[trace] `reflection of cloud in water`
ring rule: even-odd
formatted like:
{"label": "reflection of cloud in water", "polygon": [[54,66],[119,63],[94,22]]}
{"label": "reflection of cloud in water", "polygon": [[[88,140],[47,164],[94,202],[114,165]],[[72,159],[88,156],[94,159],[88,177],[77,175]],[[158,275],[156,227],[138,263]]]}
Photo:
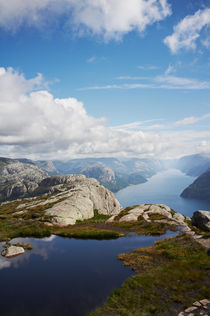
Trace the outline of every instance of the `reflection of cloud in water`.
{"label": "reflection of cloud in water", "polygon": [[5,268],[9,268],[11,266],[11,262],[7,260],[2,257],[0,257],[0,270]]}
{"label": "reflection of cloud in water", "polygon": [[49,242],[53,241],[56,237],[56,235],[52,235],[49,237],[47,237],[40,239],[45,242]]}
{"label": "reflection of cloud in water", "polygon": [[[25,250],[25,253],[23,254],[9,259],[9,265],[11,265],[15,268],[19,268],[20,265],[24,262],[29,262],[30,260],[30,256],[33,255],[37,255],[42,257],[44,261],[48,260],[50,252],[54,251],[56,249],[55,248],[52,242],[56,237],[55,235],[51,235],[50,237],[40,239],[34,238],[16,238],[10,241],[14,244],[18,242],[29,243],[32,245],[32,250]],[[46,244],[47,242],[51,243],[47,246]]]}

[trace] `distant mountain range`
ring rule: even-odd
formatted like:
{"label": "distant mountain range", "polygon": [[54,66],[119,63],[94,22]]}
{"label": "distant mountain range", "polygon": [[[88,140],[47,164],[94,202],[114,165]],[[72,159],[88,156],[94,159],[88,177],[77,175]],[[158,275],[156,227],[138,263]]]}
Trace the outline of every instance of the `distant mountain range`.
{"label": "distant mountain range", "polygon": [[115,158],[87,158],[83,159],[75,159],[64,162],[60,161],[52,161],[55,167],[59,174],[69,174],[74,173],[83,174],[89,177],[96,178],[99,182],[112,191],[115,192],[129,185],[142,183],[147,181],[147,179],[159,171],[163,169],[161,162],[155,159],[140,159],[136,158],[120,160]]}
{"label": "distant mountain range", "polygon": [[203,173],[208,169],[210,168],[210,154],[194,154],[196,155],[185,156],[176,161],[175,166],[182,171],[188,175],[193,176],[199,176]]}
{"label": "distant mountain range", "polygon": [[39,183],[50,175],[82,174],[89,178],[95,178],[104,186],[114,192],[115,192],[129,185],[142,183],[147,181],[147,179],[162,169],[160,161],[153,159],[132,159],[120,160],[113,158],[104,158],[96,159],[92,158],[84,159],[74,159],[66,162],[58,161],[47,161],[41,160],[35,161],[23,158],[16,159],[0,158],[0,201],[19,198],[32,195],[39,186]]}
{"label": "distant mountain range", "polygon": [[[13,199],[31,194],[39,185],[42,180],[50,175],[82,174],[89,178],[95,178],[104,186],[114,192],[133,184],[133,185],[143,183],[149,178],[158,172],[170,166],[167,161],[163,162],[156,159],[141,159],[135,158],[127,159],[105,158],[95,158],[73,159],[66,161],[60,161],[56,160],[52,161],[38,160],[36,161],[23,158],[16,159],[0,158],[0,201],[7,199]],[[174,161],[172,166],[191,176],[200,176],[191,185],[182,192],[181,196],[187,198],[206,199],[210,199],[210,155],[197,154],[197,155],[186,156]]]}

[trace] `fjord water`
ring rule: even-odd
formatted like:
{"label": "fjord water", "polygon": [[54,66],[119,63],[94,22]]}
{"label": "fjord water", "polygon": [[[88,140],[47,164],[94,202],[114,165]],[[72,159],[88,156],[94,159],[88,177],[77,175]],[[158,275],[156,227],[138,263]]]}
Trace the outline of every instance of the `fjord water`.
{"label": "fjord water", "polygon": [[185,199],[179,196],[185,188],[192,183],[195,179],[194,177],[188,176],[183,173],[179,170],[175,169],[169,169],[158,173],[152,177],[145,183],[137,185],[133,185],[121,190],[116,193],[117,198],[123,207],[131,206],[132,205],[148,203],[154,204],[159,203],[167,205],[176,211],[191,217],[194,211],[199,210],[210,210],[210,201],[206,201],[190,199]]}
{"label": "fjord water", "polygon": [[114,240],[105,240],[101,241],[93,240],[80,240],[57,237],[53,236],[45,239],[36,239],[30,238],[13,240],[13,242],[22,241],[31,243],[33,247],[32,251],[27,251],[22,255],[14,258],[6,259],[0,256],[0,296],[1,300],[0,315],[9,316],[17,316],[22,315],[33,316],[37,315],[42,316],[79,316],[86,315],[97,307],[102,305],[113,290],[120,287],[127,277],[132,276],[132,270],[128,267],[123,267],[123,262],[117,260],[117,255],[141,247],[146,247],[167,236],[172,236],[176,233],[169,232],[164,236],[159,237],[143,236],[138,236],[134,234]]}

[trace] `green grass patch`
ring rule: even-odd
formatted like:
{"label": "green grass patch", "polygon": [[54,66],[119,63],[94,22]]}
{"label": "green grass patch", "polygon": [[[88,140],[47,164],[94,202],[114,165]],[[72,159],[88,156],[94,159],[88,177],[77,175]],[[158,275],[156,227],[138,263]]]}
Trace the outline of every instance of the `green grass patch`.
{"label": "green grass patch", "polygon": [[152,220],[169,220],[168,217],[161,214],[155,213],[149,213],[151,214],[147,214],[149,215],[149,219]]}
{"label": "green grass patch", "polygon": [[77,219],[76,224],[87,223],[103,223],[111,217],[112,216],[108,215],[99,214],[97,209],[95,209],[94,212],[94,217],[91,217],[93,218],[82,220],[84,221],[78,220]]}
{"label": "green grass patch", "polygon": [[124,260],[125,264],[130,266],[137,272],[134,276],[125,281],[122,287],[111,294],[107,302],[104,306],[89,314],[92,316],[99,316],[107,315],[112,316],[119,315],[141,316],[153,315],[164,316],[169,315],[174,316],[187,307],[191,306],[193,302],[210,296],[210,259],[201,245],[184,235],[181,235],[177,237],[163,240],[156,243],[155,246],[136,250],[129,254],[123,254],[117,257],[121,260]]}
{"label": "green grass patch", "polygon": [[97,228],[83,224],[84,225],[79,225],[64,227],[52,227],[51,229],[52,233],[59,236],[72,238],[87,239],[97,239],[101,240],[102,239],[114,239],[123,236],[123,234],[114,231],[103,229]]}
{"label": "green grass patch", "polygon": [[150,235],[155,236],[159,236],[166,233],[167,230],[176,231],[178,230],[177,226],[171,224],[154,222],[148,222],[143,219],[140,215],[138,221],[134,222],[114,222],[107,224],[111,227],[116,227],[124,229],[131,232],[132,231],[138,233],[136,234]]}

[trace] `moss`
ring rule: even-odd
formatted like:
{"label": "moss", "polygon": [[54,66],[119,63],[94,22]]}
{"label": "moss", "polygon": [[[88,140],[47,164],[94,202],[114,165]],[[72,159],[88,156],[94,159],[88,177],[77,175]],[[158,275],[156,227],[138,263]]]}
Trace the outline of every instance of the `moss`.
{"label": "moss", "polygon": [[125,265],[131,266],[136,272],[134,276],[125,281],[122,287],[111,294],[107,302],[104,306],[89,315],[95,316],[100,315],[123,315],[156,315],[160,316],[169,315],[176,315],[182,310],[191,305],[195,301],[210,296],[210,289],[209,285],[210,279],[210,261],[204,249],[196,242],[183,234],[175,238],[166,239],[158,242],[153,247],[138,249],[129,254],[123,254],[117,257],[125,261]]}
{"label": "moss", "polygon": [[[44,205],[36,205],[32,208],[28,208],[26,212],[20,214],[19,212],[26,209],[24,208],[19,208],[17,213],[17,207],[21,204],[30,202],[37,203],[40,201],[40,197],[32,200],[30,199],[25,199],[21,201],[15,201],[1,205],[0,208],[0,240],[5,240],[17,237],[46,237],[51,235],[49,234],[56,234],[62,236],[78,238],[88,238],[103,239],[116,238],[122,235],[131,232],[135,232],[139,234],[152,235],[159,235],[164,234],[168,229],[175,231],[176,227],[168,224],[160,223],[147,223],[140,215],[137,222],[127,223],[122,223],[117,221],[114,223],[107,224],[105,223],[109,216],[100,214],[99,215],[98,210],[94,210],[94,217],[90,219],[81,222],[77,221],[76,225],[57,229],[59,228],[55,226],[50,227],[46,225],[46,222],[51,222],[51,216],[45,215],[45,210],[51,207],[57,203],[62,201],[66,198],[62,198],[55,202],[51,202]],[[118,219],[122,217],[136,206],[131,207],[128,207],[119,214]]]}
{"label": "moss", "polygon": [[132,231],[137,233],[138,234],[150,235],[154,236],[158,236],[166,233],[167,230],[176,231],[179,229],[174,225],[165,223],[152,222],[148,222],[143,219],[142,216],[139,216],[139,220],[135,222],[115,222],[109,223],[110,228],[111,227],[115,227],[122,228],[130,232]]}
{"label": "moss", "polygon": [[168,220],[168,217],[161,214],[155,213],[150,213],[149,215],[149,219],[152,220]]}
{"label": "moss", "polygon": [[77,219],[76,224],[85,223],[103,223],[111,217],[112,216],[108,215],[99,214],[97,209],[95,209],[94,212],[94,217],[91,217],[93,218],[82,220],[84,221],[78,220]]}
{"label": "moss", "polygon": [[33,248],[31,244],[29,243],[27,243],[19,242],[15,244],[16,246],[21,247],[22,247],[26,250],[32,250]]}
{"label": "moss", "polygon": [[124,235],[110,230],[97,228],[89,226],[88,226],[84,224],[82,225],[77,225],[65,227],[52,227],[51,229],[52,233],[63,237],[75,238],[84,239],[114,239]]}

